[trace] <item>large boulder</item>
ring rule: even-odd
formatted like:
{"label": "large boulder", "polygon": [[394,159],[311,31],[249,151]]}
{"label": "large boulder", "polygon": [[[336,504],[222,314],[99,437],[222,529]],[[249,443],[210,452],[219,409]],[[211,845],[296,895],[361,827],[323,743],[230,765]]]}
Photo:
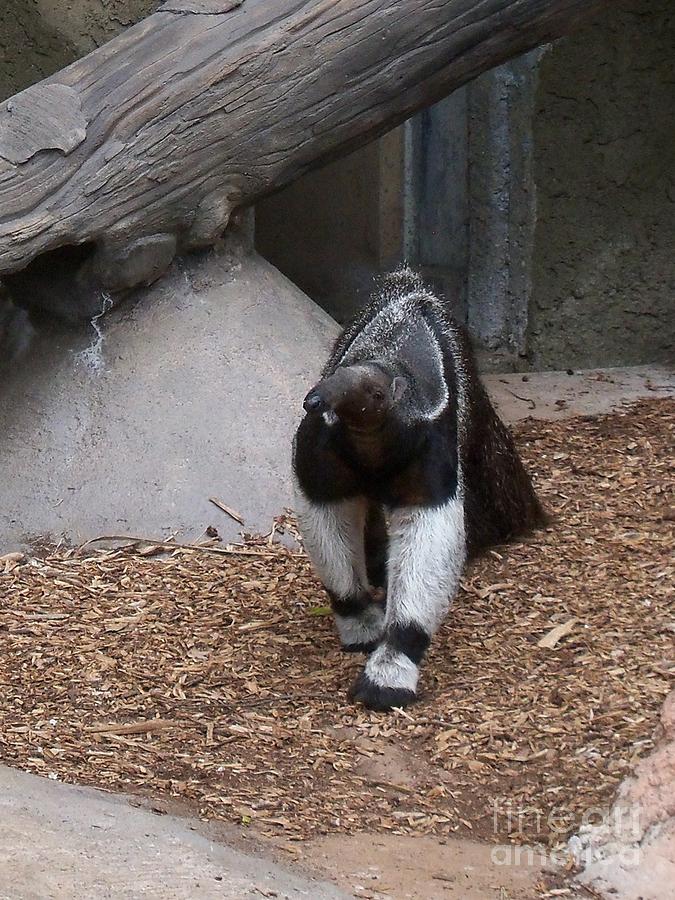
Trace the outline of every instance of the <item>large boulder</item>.
{"label": "large boulder", "polygon": [[242,513],[247,530],[265,530],[291,500],[290,455],[293,430],[301,414],[304,394],[318,374],[338,326],[273,267],[256,255],[227,247],[178,261],[161,281],[97,320],[84,333],[64,326],[39,335],[14,372],[3,377],[0,395],[0,551],[40,540],[79,542],[100,534],[137,534],[143,536],[193,538],[213,523],[225,538],[234,538],[241,527],[208,501],[213,496]]}

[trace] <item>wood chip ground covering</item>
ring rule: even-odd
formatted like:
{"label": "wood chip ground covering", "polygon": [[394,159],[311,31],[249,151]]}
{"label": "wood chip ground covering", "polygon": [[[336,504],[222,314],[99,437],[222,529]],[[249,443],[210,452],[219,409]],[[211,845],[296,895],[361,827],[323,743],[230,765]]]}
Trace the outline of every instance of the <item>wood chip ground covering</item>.
{"label": "wood chip ground covering", "polygon": [[424,667],[422,701],[403,713],[377,714],[349,704],[345,693],[363,660],[339,652],[323,594],[302,553],[253,542],[251,556],[216,557],[183,549],[161,559],[126,550],[64,550],[40,559],[6,559],[0,567],[0,759],[7,764],[61,780],[185,801],[203,816],[230,820],[291,841],[330,831],[457,833],[554,842],[565,836],[588,808],[604,804],[637,759],[649,751],[659,709],[671,683],[673,638],[673,462],[675,402],[645,401],[616,414],[552,424],[527,420],[514,431],[556,524],[528,541],[497,549],[472,566]]}

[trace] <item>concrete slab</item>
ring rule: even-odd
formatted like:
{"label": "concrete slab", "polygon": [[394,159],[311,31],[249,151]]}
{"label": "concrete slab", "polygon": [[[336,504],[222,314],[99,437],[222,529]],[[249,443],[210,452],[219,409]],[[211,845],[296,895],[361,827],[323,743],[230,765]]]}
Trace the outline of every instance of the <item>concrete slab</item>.
{"label": "concrete slab", "polygon": [[132,806],[123,798],[90,789],[66,785],[0,767],[0,900],[84,900],[114,898],[156,898],[160,900],[243,900],[247,898],[276,897],[280,900],[344,900],[350,896],[329,883],[295,875],[277,865],[207,840],[185,821],[169,816],[159,816]]}
{"label": "concrete slab", "polygon": [[554,420],[580,415],[599,415],[641,399],[653,399],[666,396],[675,396],[675,368],[657,365],[576,371],[570,374],[563,372],[545,372],[522,374],[490,374],[485,376],[485,383],[500,415],[508,422],[514,422],[527,417]]}
{"label": "concrete slab", "polygon": [[241,528],[208,501],[213,495],[243,514],[247,530],[264,531],[291,500],[290,453],[292,434],[302,412],[301,401],[318,374],[338,329],[334,321],[261,257],[226,249],[183,259],[162,280],[129,303],[110,312],[84,334],[64,329],[41,334],[17,372],[4,379],[0,396],[0,551],[15,549],[42,537],[78,542],[102,534],[133,534],[156,537],[196,538],[212,523],[226,539],[236,538]]}

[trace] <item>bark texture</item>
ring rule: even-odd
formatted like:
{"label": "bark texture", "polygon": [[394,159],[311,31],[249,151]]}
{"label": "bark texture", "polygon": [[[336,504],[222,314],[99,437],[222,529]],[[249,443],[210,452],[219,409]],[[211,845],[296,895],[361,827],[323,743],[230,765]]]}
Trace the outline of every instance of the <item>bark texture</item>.
{"label": "bark texture", "polygon": [[159,11],[81,60],[0,105],[0,275],[24,270],[7,281],[46,307],[57,288],[49,272],[76,267],[79,282],[73,303],[88,316],[93,296],[115,295],[159,277],[177,252],[211,245],[225,230],[233,210],[279,188],[311,168],[371,140],[485,70],[573,28],[604,4],[601,0],[277,0],[169,0]]}

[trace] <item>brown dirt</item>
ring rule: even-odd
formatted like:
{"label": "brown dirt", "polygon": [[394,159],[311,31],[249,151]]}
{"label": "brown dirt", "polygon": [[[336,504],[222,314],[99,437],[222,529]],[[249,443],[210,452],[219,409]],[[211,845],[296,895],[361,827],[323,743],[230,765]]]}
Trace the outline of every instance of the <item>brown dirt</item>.
{"label": "brown dirt", "polygon": [[408,835],[380,834],[370,836],[365,840],[363,835],[331,835],[310,841],[302,845],[303,863],[311,865],[313,871],[338,883],[361,898],[408,900],[528,900],[545,895],[548,881],[542,870],[539,856],[535,853],[529,857],[525,854],[516,862],[511,851],[519,848],[499,847],[471,840],[454,838],[443,840],[433,837],[416,837]]}
{"label": "brown dirt", "polygon": [[[574,829],[587,807],[606,804],[619,780],[652,745],[651,735],[669,685],[672,643],[674,401],[658,400],[595,419],[522,423],[514,430],[546,503],[557,517],[552,527],[529,540],[493,551],[473,566],[425,665],[421,703],[404,712],[383,716],[352,706],[344,696],[362,661],[339,652],[322,593],[303,556],[282,547],[251,546],[256,555],[214,557],[187,549],[159,559],[124,550],[80,554],[68,549],[40,560],[6,559],[0,579],[0,679],[0,757],[5,763],[60,779],[187,801],[204,816],[234,822],[287,843],[333,833],[462,836],[557,842]],[[566,626],[550,650],[537,644],[559,626]]]}

